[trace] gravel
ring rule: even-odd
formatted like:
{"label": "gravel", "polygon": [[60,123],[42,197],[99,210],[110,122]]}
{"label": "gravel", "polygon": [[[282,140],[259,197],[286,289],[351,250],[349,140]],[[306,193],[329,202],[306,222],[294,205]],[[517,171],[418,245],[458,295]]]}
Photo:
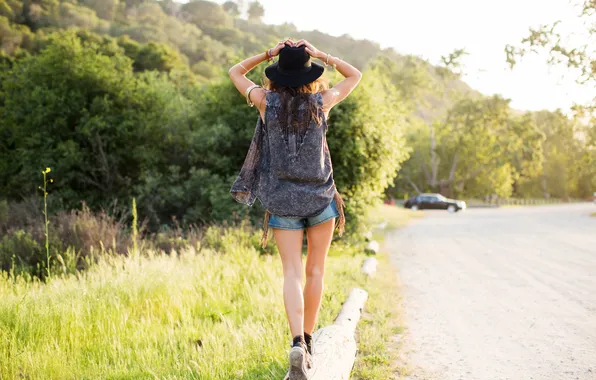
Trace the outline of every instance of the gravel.
{"label": "gravel", "polygon": [[425,217],[414,222],[404,229],[387,233],[386,246],[398,270],[403,289],[404,320],[407,330],[403,338],[406,355],[405,363],[411,372],[407,380],[445,379],[496,380],[501,379],[524,380],[547,380],[596,379],[596,218],[589,216],[596,208],[592,203],[580,204],[489,209],[471,209],[455,214],[439,211],[427,211]]}

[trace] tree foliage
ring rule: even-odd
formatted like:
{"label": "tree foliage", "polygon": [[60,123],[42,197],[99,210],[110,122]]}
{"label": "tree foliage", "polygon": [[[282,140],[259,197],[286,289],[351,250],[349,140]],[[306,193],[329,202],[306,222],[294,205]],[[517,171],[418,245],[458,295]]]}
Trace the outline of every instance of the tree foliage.
{"label": "tree foliage", "polygon": [[127,195],[126,187],[140,173],[142,150],[145,144],[160,144],[160,139],[150,132],[161,113],[149,93],[142,93],[133,72],[131,60],[122,54],[104,55],[99,45],[92,41],[82,42],[73,31],[51,36],[49,45],[38,55],[25,58],[3,75],[2,86],[2,117],[0,123],[1,134],[7,138],[3,140],[3,151],[11,152],[2,159],[2,193],[13,198],[35,193],[38,169],[41,164],[54,168],[57,175],[58,195],[71,207],[76,207],[80,199],[88,200],[92,204],[99,204],[105,197],[102,193],[117,197]]}
{"label": "tree foliage", "polygon": [[[577,22],[572,25],[565,25],[560,19],[549,24],[530,28],[528,35],[522,39],[520,44],[514,45],[510,44],[505,46],[506,59],[512,69],[519,60],[528,54],[543,52],[548,54],[548,64],[568,67],[570,75],[576,75],[576,82],[594,89],[596,85],[596,51],[594,47],[596,43],[596,2],[592,0],[584,0],[580,2],[573,2],[578,9],[578,15]],[[585,118],[586,114],[592,116],[591,124],[596,124],[596,95],[590,104],[577,104],[575,110],[580,118]],[[592,129],[594,144],[596,144],[596,132]],[[583,29],[570,31],[569,27],[579,27]]]}
{"label": "tree foliage", "polygon": [[265,11],[264,7],[257,1],[253,1],[249,3],[248,12],[248,20],[252,22],[256,22],[258,23],[262,22],[262,18],[264,17]]}
{"label": "tree foliage", "polygon": [[238,17],[240,14],[240,10],[238,5],[236,2],[227,0],[229,1],[224,2],[222,6],[225,11],[230,15],[233,17]]}
{"label": "tree foliage", "polygon": [[18,0],[0,0],[0,16],[3,16],[7,18],[11,21],[18,21],[22,15],[23,7],[23,2]]}
{"label": "tree foliage", "polygon": [[[539,181],[531,181],[528,186],[533,186],[533,192],[549,196],[553,194],[560,196],[586,196],[596,188],[596,175],[593,164],[596,160],[596,96],[588,104],[575,104],[572,109],[576,121],[570,121],[558,111],[551,113],[545,111],[536,114],[536,119],[546,135],[544,146],[546,165]],[[574,76],[577,83],[592,89],[596,86],[596,31],[594,27],[596,20],[596,2],[591,0],[572,3],[578,8],[577,22],[567,26],[561,19],[548,24],[530,28],[529,34],[518,44],[505,46],[506,59],[512,68],[527,54],[546,52],[548,56],[547,65],[566,67],[569,75]],[[581,30],[570,30],[570,28],[581,28]]]}
{"label": "tree foliage", "polygon": [[500,197],[508,197],[512,195],[517,181],[521,178],[535,175],[541,167],[542,162],[541,145],[542,135],[531,118],[525,115],[519,116],[513,115],[509,107],[509,101],[498,96],[486,98],[474,99],[467,98],[461,100],[453,106],[443,121],[438,120],[434,122],[434,128],[429,129],[422,124],[408,137],[414,147],[414,152],[403,171],[404,185],[408,185],[413,191],[437,191],[454,196],[481,197],[494,194]]}
{"label": "tree foliage", "polygon": [[186,66],[179,55],[178,51],[164,44],[149,42],[138,51],[135,58],[134,66],[135,70],[143,71],[146,70],[155,70],[169,72],[178,68],[182,68]]}
{"label": "tree foliage", "polygon": [[340,192],[344,195],[348,206],[346,214],[348,230],[356,230],[362,223],[370,206],[382,199],[385,189],[393,182],[402,163],[408,158],[410,150],[406,145],[404,133],[408,128],[408,110],[402,104],[398,91],[385,73],[379,66],[373,62],[364,72],[362,81],[352,94],[331,111],[328,134],[329,148],[332,153],[335,177]]}
{"label": "tree foliage", "polygon": [[213,2],[201,0],[193,0],[183,5],[181,9],[181,16],[186,21],[194,24],[201,29],[213,29],[219,27],[233,27],[233,20],[221,5]]}
{"label": "tree foliage", "polygon": [[79,0],[80,4],[87,6],[95,12],[97,16],[101,18],[109,21],[113,21],[117,15],[120,5],[120,0]]}

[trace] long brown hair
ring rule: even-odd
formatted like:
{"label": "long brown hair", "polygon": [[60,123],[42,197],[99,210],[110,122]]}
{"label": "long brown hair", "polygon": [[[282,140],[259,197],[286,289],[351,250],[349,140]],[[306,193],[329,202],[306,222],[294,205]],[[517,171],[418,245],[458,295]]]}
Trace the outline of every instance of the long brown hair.
{"label": "long brown hair", "polygon": [[[293,124],[299,127],[306,128],[313,119],[316,121],[317,126],[321,124],[322,118],[324,115],[320,113],[316,101],[309,95],[325,90],[329,88],[329,80],[323,76],[321,76],[314,81],[298,87],[289,87],[280,85],[266,77],[264,77],[263,87],[268,90],[276,91],[280,96],[282,107],[281,111],[278,115],[281,120],[288,120],[288,115],[290,122],[286,124]],[[306,120],[299,120],[298,115],[299,106],[307,101],[309,111]]]}

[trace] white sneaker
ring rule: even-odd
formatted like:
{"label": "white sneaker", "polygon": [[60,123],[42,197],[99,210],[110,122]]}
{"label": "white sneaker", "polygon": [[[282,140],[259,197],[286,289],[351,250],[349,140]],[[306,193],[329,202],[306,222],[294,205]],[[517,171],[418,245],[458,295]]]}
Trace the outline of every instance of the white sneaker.
{"label": "white sneaker", "polygon": [[301,343],[292,347],[289,354],[289,361],[290,367],[285,379],[288,380],[308,380],[307,373],[307,349],[305,344]]}

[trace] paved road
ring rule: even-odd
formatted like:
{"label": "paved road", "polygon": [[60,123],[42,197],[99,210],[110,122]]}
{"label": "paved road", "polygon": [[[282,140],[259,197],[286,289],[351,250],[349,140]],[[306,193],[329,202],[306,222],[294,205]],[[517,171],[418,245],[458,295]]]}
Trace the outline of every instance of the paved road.
{"label": "paved road", "polygon": [[411,379],[527,380],[589,380],[596,379],[596,218],[587,216],[596,209],[592,203],[571,205],[489,209],[472,209],[452,215],[441,211],[426,212],[426,218],[415,221],[408,228],[387,235],[386,245],[399,272],[404,294],[405,323],[408,328],[405,337],[408,367],[412,370]]}

